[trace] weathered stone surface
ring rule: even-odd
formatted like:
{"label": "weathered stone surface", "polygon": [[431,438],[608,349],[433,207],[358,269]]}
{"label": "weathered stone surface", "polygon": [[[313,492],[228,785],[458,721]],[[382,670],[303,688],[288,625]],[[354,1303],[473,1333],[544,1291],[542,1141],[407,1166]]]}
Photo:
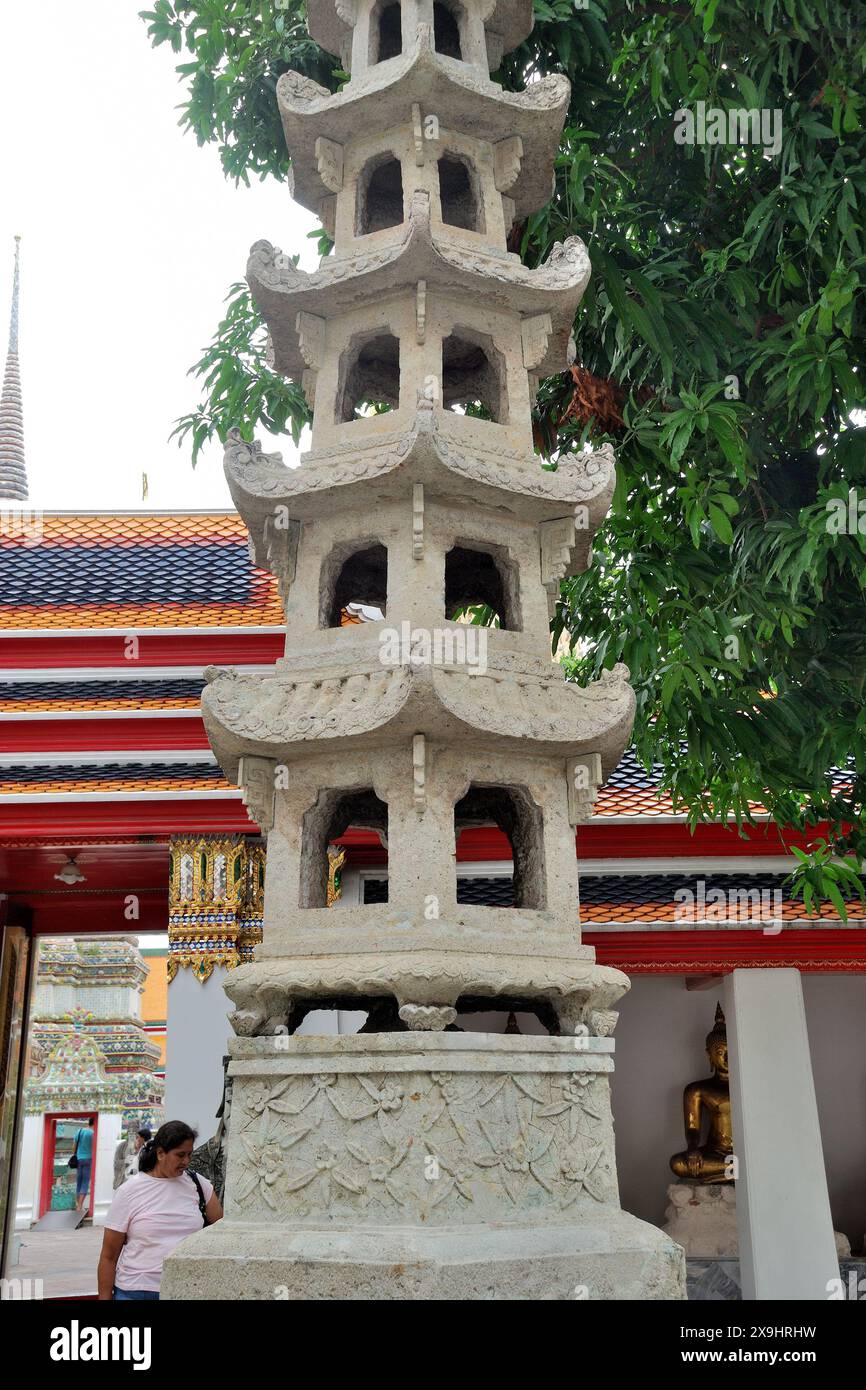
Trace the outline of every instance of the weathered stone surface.
{"label": "weathered stone surface", "polygon": [[[497,1000],[518,998],[552,1004],[563,1033],[572,1033],[591,1018],[599,1032],[598,1018],[616,1014],[608,1008],[628,990],[628,977],[609,967],[595,966],[586,956],[593,948],[561,946],[561,954],[531,956],[504,949],[494,930],[483,944],[469,942],[462,951],[456,946],[454,924],[446,920],[437,949],[424,949],[423,942],[406,951],[388,943],[388,934],[371,924],[366,934],[362,923],[357,950],[345,943],[343,951],[328,939],[327,923],[315,934],[305,930],[304,949],[317,954],[288,954],[302,942],[283,931],[271,951],[287,953],[237,967],[224,987],[237,1008],[230,1017],[238,1034],[273,1033],[277,1027],[287,1027],[293,1006],[305,1001],[332,998],[349,1001],[393,997],[400,1004],[452,1010],[463,997]],[[402,921],[393,935],[411,930],[412,922]]]}
{"label": "weathered stone surface", "polygon": [[[682,1246],[687,1256],[709,1259],[739,1259],[739,1246],[736,1213],[736,1189],[734,1184],[706,1184],[679,1182],[668,1185],[664,1232]],[[837,1255],[841,1258],[850,1257],[851,1248],[848,1238],[842,1232],[834,1232]]]}
{"label": "weathered stone surface", "polygon": [[420,662],[360,671],[348,658],[345,671],[315,680],[293,680],[288,672],[270,676],[229,673],[216,677],[204,691],[203,704],[206,726],[223,766],[230,769],[238,756],[255,747],[260,757],[284,762],[292,758],[292,744],[342,740],[354,749],[373,744],[384,729],[394,741],[424,723],[429,738],[446,740],[450,746],[470,741],[474,747],[494,746],[503,752],[532,738],[543,752],[570,759],[588,752],[598,753],[606,770],[617,765],[633,722],[634,696],[622,669],[584,688],[566,683],[560,670],[520,681],[506,675],[471,674],[454,663],[442,667]]}
{"label": "weathered stone surface", "polygon": [[[335,94],[295,71],[282,74],[277,85],[277,97],[287,144],[293,155],[292,196],[311,211],[322,212],[322,203],[333,191],[322,177],[321,159],[315,143],[323,137],[343,149],[343,177],[335,219],[346,233],[354,228],[355,181],[367,158],[394,143],[405,168],[404,188],[417,157],[432,166],[443,150],[471,148],[490,191],[497,192],[494,146],[505,136],[521,138],[523,149],[520,172],[508,192],[517,220],[522,220],[550,200],[555,155],[570,96],[570,84],[563,75],[549,75],[529,85],[522,93],[507,92],[470,64],[458,64],[432,51],[430,31],[416,31],[414,47],[397,59],[373,67]],[[414,104],[423,119],[433,115],[439,124],[436,139],[421,131],[417,147],[410,114]],[[503,249],[505,231],[500,198],[498,229]],[[496,205],[492,198],[484,205],[495,218]]]}
{"label": "weathered stone surface", "polygon": [[[356,75],[366,68],[370,46],[370,18],[375,12],[375,5],[368,0],[308,0],[308,28],[312,38],[328,52],[338,56],[344,52],[347,40],[357,46],[360,61],[345,68]],[[485,0],[481,5],[470,5],[463,19],[463,34],[468,38],[467,61],[482,62],[486,53],[484,35],[491,32],[499,37],[499,52],[507,53],[524,41],[533,28],[532,0]],[[403,0],[403,24],[410,33],[420,24],[433,25],[433,0]]]}
{"label": "weathered stone surface", "polygon": [[[629,739],[636,703],[623,665],[582,689],[551,664],[549,625],[562,580],[587,568],[592,539],[610,504],[616,476],[611,447],[561,457],[555,470],[542,469],[534,451],[530,409],[540,378],[574,360],[573,318],[590,275],[587,248],[572,238],[533,271],[506,250],[510,225],[547,201],[570,88],[554,75],[507,94],[487,76],[532,25],[529,0],[403,0],[400,9],[366,0],[310,0],[310,29],[353,74],[336,96],[295,72],[282,75],[276,89],[299,200],[318,211],[336,246],[309,276],[265,241],[253,246],[248,279],[270,330],[272,365],[299,381],[313,410],[312,449],[294,470],[231,431],[225,456],[228,485],[249,529],[254,560],[277,575],[287,620],[286,653],[270,673],[209,672],[202,713],[213,750],[269,839],[263,941],[253,961],[231,972],[233,1109],[228,1138],[225,1220],[184,1242],[165,1264],[165,1298],[683,1298],[686,1275],[681,1247],[619,1209],[609,1091],[617,1003],[629,982],[580,942],[575,834]],[[352,828],[373,832],[388,849],[387,903],[329,910],[327,848]],[[457,903],[456,844],[464,830],[491,825],[508,837],[513,855],[513,908]],[[533,1008],[549,1036],[461,1033],[459,1016],[490,1002],[510,1011]],[[293,1031],[312,1009],[366,1010],[363,1033],[308,1038]],[[479,609],[495,616],[492,626],[464,621]]]}
{"label": "weathered stone surface", "polygon": [[610,1045],[600,1040],[407,1034],[329,1039],[279,1037],[236,1042],[232,1047],[234,1090],[225,1221],[179,1246],[166,1264],[162,1297],[235,1297],[238,1283],[228,1276],[234,1260],[243,1259],[242,1297],[262,1298],[453,1298],[457,1287],[469,1298],[683,1297],[684,1265],[680,1249],[654,1229],[619,1211],[609,1097]]}
{"label": "weathered stone surface", "polygon": [[708,1258],[729,1258],[738,1256],[735,1189],[733,1184],[703,1184],[679,1182],[670,1184],[667,1189],[668,1205],[665,1212],[665,1223],[662,1229],[683,1248],[687,1256],[698,1256]]}
{"label": "weathered stone surface", "polygon": [[389,1230],[371,1226],[351,1231],[279,1228],[272,1223],[255,1225],[222,1223],[180,1243],[166,1263],[160,1294],[163,1300],[354,1300],[449,1301],[678,1300],[686,1298],[683,1253],[656,1229],[620,1210],[589,1216],[576,1225],[493,1229],[487,1226],[449,1231]]}
{"label": "weathered stone surface", "polygon": [[[432,401],[419,402],[407,433],[391,433],[372,439],[363,432],[370,421],[354,421],[361,429],[351,448],[341,445],[305,455],[300,467],[288,469],[279,455],[266,455],[234,434],[226,449],[226,472],[232,496],[250,530],[256,562],[278,575],[291,627],[289,642],[300,629],[308,649],[319,629],[319,573],[330,550],[352,534],[358,540],[358,510],[373,485],[378,500],[373,535],[387,546],[402,613],[413,618],[419,603],[442,619],[438,574],[455,536],[489,545],[491,523],[495,524],[498,546],[516,557],[522,574],[522,630],[550,666],[546,629],[550,603],[558,596],[558,580],[586,569],[592,538],[607,512],[615,484],[615,462],[610,446],[564,458],[555,472],[540,469],[536,455],[497,443],[497,426],[437,408]],[[535,584],[534,565],[541,565],[544,593]],[[411,516],[412,546],[405,545],[406,529]],[[347,631],[343,640],[360,635]]]}
{"label": "weathered stone surface", "polygon": [[[465,316],[466,306],[456,304],[464,295],[483,296],[484,313],[472,312],[473,327],[494,327],[494,310],[517,311],[524,323],[541,315],[550,316],[549,328],[535,328],[534,351],[525,349],[524,336],[513,342],[514,361],[543,377],[564,370],[574,314],[590,279],[590,261],[583,242],[575,236],[554,245],[547,260],[535,270],[524,265],[516,254],[495,254],[485,245],[455,241],[450,227],[432,228],[429,192],[417,190],[410,205],[408,220],[393,230],[388,242],[369,249],[362,237],[354,254],[342,258],[326,257],[317,271],[305,273],[269,242],[259,241],[252,246],[246,276],[270,331],[275,370],[299,379],[307,368],[320,371],[352,335],[360,299],[373,302],[386,292],[390,298],[425,281],[427,299],[424,352],[414,353],[418,366],[416,390],[409,376],[405,386],[413,401],[435,361],[441,334],[436,332],[437,320],[450,320],[456,311]],[[321,320],[319,351],[310,345],[310,315]]]}

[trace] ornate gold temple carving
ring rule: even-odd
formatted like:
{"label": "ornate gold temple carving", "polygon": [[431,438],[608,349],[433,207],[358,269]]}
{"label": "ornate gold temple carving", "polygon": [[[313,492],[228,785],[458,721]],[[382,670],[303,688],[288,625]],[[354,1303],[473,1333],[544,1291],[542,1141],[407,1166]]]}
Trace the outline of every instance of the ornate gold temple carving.
{"label": "ornate gold temple carving", "polygon": [[180,968],[190,968],[200,982],[205,983],[217,965],[229,968],[252,959],[253,947],[262,940],[266,846],[259,837],[233,836],[173,836],[170,842],[169,869],[168,978],[171,983]]}
{"label": "ornate gold temple carving", "polygon": [[327,895],[327,906],[330,907],[340,899],[342,891],[341,878],[341,872],[347,852],[334,844],[328,847],[328,872]]}

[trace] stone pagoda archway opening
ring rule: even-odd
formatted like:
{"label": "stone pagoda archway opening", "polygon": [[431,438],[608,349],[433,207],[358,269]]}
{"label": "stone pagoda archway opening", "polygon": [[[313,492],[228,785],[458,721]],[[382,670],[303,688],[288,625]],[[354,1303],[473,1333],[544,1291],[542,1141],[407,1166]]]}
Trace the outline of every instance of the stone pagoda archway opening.
{"label": "stone pagoda archway opening", "polygon": [[479,1031],[479,1018],[484,1031],[502,1031],[512,1033],[539,1032],[535,1029],[522,1027],[515,1015],[533,1016],[537,1021],[542,1031],[554,1037],[561,1033],[554,1006],[548,1001],[535,998],[526,998],[516,995],[498,995],[493,998],[469,994],[461,995],[456,1004],[458,1017],[456,1025],[465,1031]]}
{"label": "stone pagoda archway opening", "polygon": [[508,423],[508,409],[504,359],[489,336],[463,327],[455,327],[451,335],[442,342],[442,376],[443,404],[447,410],[478,415],[497,423]]}
{"label": "stone pagoda archway opening", "polygon": [[464,829],[494,825],[505,834],[511,846],[513,864],[514,908],[540,910],[546,908],[546,880],[542,813],[525,787],[473,784],[465,795],[454,805],[455,843]]}
{"label": "stone pagoda archway opening", "polygon": [[376,155],[364,166],[357,185],[355,234],[361,236],[402,224],[404,220],[404,209],[402,171],[400,162],[390,153]]}
{"label": "stone pagoda archway opening", "polygon": [[459,228],[483,233],[485,229],[480,185],[477,175],[468,161],[453,153],[446,153],[438,161],[438,174],[441,210],[443,223]]}
{"label": "stone pagoda archway opening", "polygon": [[400,353],[399,340],[387,331],[362,336],[353,340],[343,354],[339,371],[335,423],[345,423],[398,408],[400,392]]}
{"label": "stone pagoda archway opening", "polygon": [[401,3],[397,0],[395,3],[386,3],[376,6],[371,16],[370,25],[370,39],[369,58],[370,66],[400,55],[402,51],[402,26]]}
{"label": "stone pagoda archway opening", "polygon": [[459,60],[463,59],[459,20],[455,11],[450,5],[437,0],[433,7],[434,13],[434,44],[436,52]]}
{"label": "stone pagoda archway opening", "polygon": [[460,543],[447,552],[445,559],[445,617],[449,620],[459,617],[466,608],[485,605],[491,609],[498,619],[499,627],[505,630],[521,631],[518,570],[502,548],[483,549]]}
{"label": "stone pagoda archway opening", "polygon": [[327,889],[329,873],[328,846],[350,830],[374,830],[387,852],[388,806],[376,794],[371,786],[359,789],[326,789],[320,791],[314,804],[303,817],[299,908],[322,908],[327,906]]}
{"label": "stone pagoda archway opening", "polygon": [[345,612],[351,603],[379,610],[384,618],[387,598],[388,556],[386,547],[380,542],[368,543],[353,547],[336,546],[327,557],[322,568],[320,588],[320,627],[339,628],[346,625]]}

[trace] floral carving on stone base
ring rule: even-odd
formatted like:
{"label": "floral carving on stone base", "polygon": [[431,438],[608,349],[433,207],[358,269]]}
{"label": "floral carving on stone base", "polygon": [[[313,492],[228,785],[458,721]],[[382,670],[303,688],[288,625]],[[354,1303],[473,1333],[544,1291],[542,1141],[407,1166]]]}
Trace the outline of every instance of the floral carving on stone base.
{"label": "floral carving on stone base", "polygon": [[238,1212],[247,1218],[270,1211],[293,1220],[353,1222],[373,1204],[382,1219],[447,1221],[466,1211],[472,1219],[516,1219],[530,1209],[534,1218],[553,1217],[582,1203],[617,1203],[607,1075],[585,1069],[568,1073],[496,1074],[408,1072],[386,1075],[355,1073],[296,1075],[269,1084],[258,1078],[237,1078],[233,1113],[239,1122],[229,1161],[235,1170],[231,1187]]}

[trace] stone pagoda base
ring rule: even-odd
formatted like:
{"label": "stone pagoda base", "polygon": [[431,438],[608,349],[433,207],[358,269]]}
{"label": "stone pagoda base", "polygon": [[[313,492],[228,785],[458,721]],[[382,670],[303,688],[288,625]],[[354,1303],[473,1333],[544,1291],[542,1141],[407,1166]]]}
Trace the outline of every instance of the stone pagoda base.
{"label": "stone pagoda base", "polygon": [[616,1180],[609,1089],[613,1045],[610,1039],[426,1032],[332,1037],[277,1036],[233,1039],[231,1073],[234,1078],[224,1221],[185,1240],[166,1262],[161,1296],[171,1299],[684,1299],[685,1265],[682,1249],[654,1227],[620,1211]]}
{"label": "stone pagoda base", "polygon": [[[668,1203],[663,1231],[681,1246],[688,1257],[721,1260],[738,1259],[739,1251],[735,1184],[703,1184],[681,1181],[669,1185],[667,1192]],[[844,1233],[834,1231],[837,1256],[845,1259],[851,1256],[851,1245]]]}
{"label": "stone pagoda base", "polygon": [[735,1189],[733,1184],[704,1184],[682,1181],[668,1185],[664,1232],[683,1247],[687,1256],[721,1259],[737,1258],[739,1249],[736,1213]]}

